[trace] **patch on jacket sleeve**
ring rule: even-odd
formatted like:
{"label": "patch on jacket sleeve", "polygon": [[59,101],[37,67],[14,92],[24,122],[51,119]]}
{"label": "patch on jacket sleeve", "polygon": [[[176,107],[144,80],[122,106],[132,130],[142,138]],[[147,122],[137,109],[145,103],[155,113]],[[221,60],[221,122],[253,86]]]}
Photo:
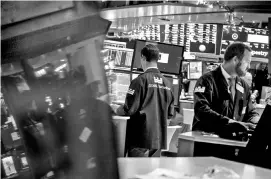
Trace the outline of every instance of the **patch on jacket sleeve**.
{"label": "patch on jacket sleeve", "polygon": [[131,95],[134,95],[135,90],[129,88],[127,93]]}
{"label": "patch on jacket sleeve", "polygon": [[194,93],[199,92],[200,93],[204,93],[205,91],[205,87],[201,87],[199,86],[195,88]]}

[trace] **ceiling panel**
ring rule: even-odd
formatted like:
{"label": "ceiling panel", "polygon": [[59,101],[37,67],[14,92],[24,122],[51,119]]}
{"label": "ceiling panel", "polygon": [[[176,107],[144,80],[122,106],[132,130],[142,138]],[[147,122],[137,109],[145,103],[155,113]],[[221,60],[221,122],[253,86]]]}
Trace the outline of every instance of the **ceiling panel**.
{"label": "ceiling panel", "polygon": [[[113,22],[110,28],[110,31],[130,31],[136,29],[141,26],[155,24],[173,24],[193,22],[194,23],[216,23],[225,24],[229,17],[229,13],[224,9],[216,7],[212,8],[195,6],[192,1],[190,2],[185,1],[185,3],[180,3],[176,4],[170,3],[162,3],[150,5],[141,5],[117,8],[113,9],[105,9],[101,11],[101,16]],[[256,23],[268,22],[268,17],[271,17],[271,13],[257,13],[245,12],[250,9],[255,8],[259,6],[264,6],[264,1],[262,4],[252,3],[239,2],[224,1],[223,3],[230,6],[232,8],[236,7],[238,10],[238,12],[234,12],[235,16],[239,18],[243,16],[243,20],[246,22],[251,23],[255,22]],[[236,24],[239,24],[241,21],[235,18]],[[243,6],[244,7],[248,8],[246,9],[241,10]],[[268,3],[266,5],[268,8]]]}
{"label": "ceiling panel", "polygon": [[101,17],[110,20],[121,18],[141,17],[152,16],[157,16],[175,14],[199,13],[223,12],[225,12],[225,10],[224,9],[214,8],[200,7],[189,5],[176,4],[168,3],[158,3],[160,4],[148,5],[144,5],[124,7],[112,9],[106,9],[101,11]]}
{"label": "ceiling panel", "polygon": [[[138,28],[141,26],[155,24],[172,24],[187,23],[191,22],[196,23],[215,23],[224,24],[228,18],[229,13],[211,13],[207,14],[199,14],[185,15],[181,15],[163,16],[163,18],[168,19],[168,21],[164,20],[161,20],[160,16],[148,17],[124,18],[123,18],[111,20],[112,22],[110,29],[110,31],[114,32],[123,31],[130,31]],[[243,17],[244,21],[252,23],[255,22],[261,23],[262,22],[266,22],[268,21],[268,17],[271,17],[271,14],[246,13],[241,12],[237,12],[236,11],[235,16],[240,17],[244,16]],[[236,23],[238,24],[242,21],[236,19]]]}

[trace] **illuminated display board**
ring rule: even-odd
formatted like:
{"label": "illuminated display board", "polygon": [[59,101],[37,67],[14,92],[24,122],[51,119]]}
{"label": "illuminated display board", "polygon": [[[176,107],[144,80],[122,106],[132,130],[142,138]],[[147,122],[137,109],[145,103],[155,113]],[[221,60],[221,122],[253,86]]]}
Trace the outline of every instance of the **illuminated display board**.
{"label": "illuminated display board", "polygon": [[164,42],[167,43],[172,43],[178,45],[185,46],[185,51],[188,52],[206,53],[215,54],[217,34],[217,25],[213,24],[206,24],[186,23],[188,24],[182,23],[184,24],[165,25],[165,38]]}
{"label": "illuminated display board", "polygon": [[227,25],[223,25],[223,31],[221,43],[221,47],[220,54],[224,54],[227,47],[232,43],[237,41],[242,42],[250,47],[252,50],[251,55],[252,53],[252,57],[263,58],[267,58],[268,56],[269,44],[269,39],[268,34],[269,36],[269,31],[265,29],[260,29],[243,27],[237,26],[231,27]]}

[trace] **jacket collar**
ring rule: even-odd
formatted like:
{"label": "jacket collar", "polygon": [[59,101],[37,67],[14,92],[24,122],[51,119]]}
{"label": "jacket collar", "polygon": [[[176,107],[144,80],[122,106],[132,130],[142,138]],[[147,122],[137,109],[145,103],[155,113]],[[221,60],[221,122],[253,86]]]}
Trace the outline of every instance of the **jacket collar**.
{"label": "jacket collar", "polygon": [[218,79],[215,81],[220,81],[221,82],[221,86],[222,84],[226,90],[228,87],[228,83],[222,72],[222,67],[219,67],[214,70],[214,75],[215,73],[214,78]]}
{"label": "jacket collar", "polygon": [[149,68],[143,73],[151,73],[149,72],[156,73],[160,73],[159,69],[157,68]]}

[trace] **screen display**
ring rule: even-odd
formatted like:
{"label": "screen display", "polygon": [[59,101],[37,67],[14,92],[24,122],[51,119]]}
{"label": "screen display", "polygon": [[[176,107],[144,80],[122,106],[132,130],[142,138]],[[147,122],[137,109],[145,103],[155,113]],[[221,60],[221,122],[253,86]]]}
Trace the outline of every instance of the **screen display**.
{"label": "screen display", "polygon": [[180,24],[171,24],[165,25],[165,33],[164,38],[160,38],[165,40],[161,42],[176,44],[176,45],[185,46],[185,52],[189,52],[206,53],[215,54],[217,34],[217,25],[213,24],[205,24],[187,23],[184,23]]}
{"label": "screen display", "polygon": [[132,61],[133,54],[133,50],[132,49],[120,48],[109,48],[109,47],[107,48],[108,52],[108,56],[109,60],[112,65],[109,66],[112,66],[111,69],[122,68],[126,68],[130,70]]}
{"label": "screen display", "polygon": [[197,79],[201,77],[202,75],[202,61],[198,61],[194,62],[189,62],[189,74],[188,79]]}
{"label": "screen display", "polygon": [[2,162],[3,166],[6,176],[9,176],[17,173],[16,169],[15,168],[14,161],[12,156],[7,156],[9,157],[2,158]]}
{"label": "screen display", "polygon": [[189,95],[193,95],[195,86],[197,81],[198,80],[190,80],[189,84],[188,93]]}
{"label": "screen display", "polygon": [[165,76],[165,78],[166,78],[171,82],[172,86],[171,90],[172,90],[174,98],[174,104],[175,106],[179,106],[180,89],[179,80],[179,79],[171,77]]}
{"label": "screen display", "polygon": [[268,56],[269,45],[268,43],[269,39],[268,34],[269,36],[269,31],[265,29],[260,29],[243,27],[237,26],[231,27],[227,25],[223,25],[223,30],[221,43],[221,47],[220,54],[224,54],[227,47],[232,43],[237,41],[242,42],[250,47],[252,50],[251,55],[252,53],[252,57],[263,58],[267,58]]}
{"label": "screen display", "polygon": [[131,80],[133,80],[139,76],[141,74],[135,73],[131,73]]}
{"label": "screen display", "polygon": [[111,99],[112,102],[116,102],[123,103],[125,102],[126,94],[128,90],[130,83],[130,74],[128,73],[117,72],[113,72],[110,76],[109,84],[109,88]]}
{"label": "screen display", "polygon": [[161,42],[161,36],[160,38],[161,34],[162,34],[160,28],[161,30],[161,25],[147,25],[142,28],[137,30],[132,31],[133,35],[137,34],[137,39],[139,39],[153,41]]}
{"label": "screen display", "polygon": [[183,47],[169,44],[160,43],[146,42],[148,41],[137,40],[134,52],[133,60],[132,69],[142,69],[141,64],[141,51],[147,44],[152,43],[158,47],[160,52],[160,58],[158,61],[158,67],[161,72],[166,73],[173,74],[177,74],[177,76],[180,72],[181,66],[181,62],[183,55]]}
{"label": "screen display", "polygon": [[215,70],[218,66],[219,67],[221,63],[207,62],[203,62],[203,74],[204,74],[211,71]]}

